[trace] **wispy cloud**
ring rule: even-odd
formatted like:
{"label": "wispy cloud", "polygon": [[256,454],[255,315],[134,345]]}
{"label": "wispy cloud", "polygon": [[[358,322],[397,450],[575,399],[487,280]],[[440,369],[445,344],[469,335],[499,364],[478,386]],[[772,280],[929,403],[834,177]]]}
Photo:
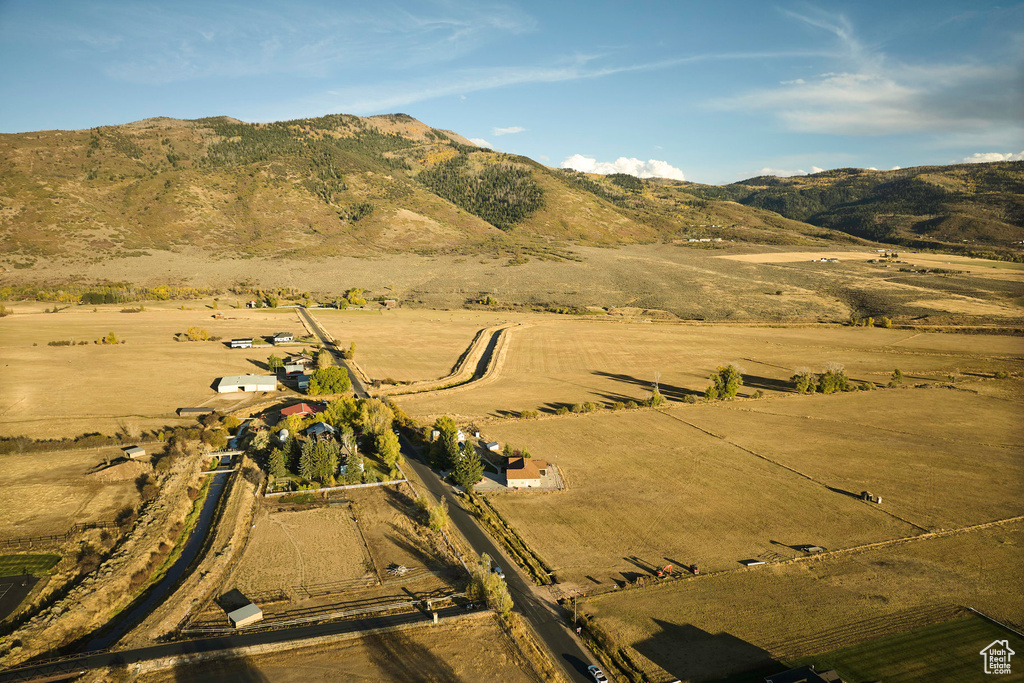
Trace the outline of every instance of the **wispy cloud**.
{"label": "wispy cloud", "polygon": [[[396,6],[376,7],[380,11],[361,10],[340,4],[323,5],[300,0],[272,10],[256,4],[179,2],[166,6],[148,3],[111,4],[107,2],[83,0],[58,19],[49,15],[45,23],[5,28],[4,37],[18,31],[45,35],[72,55],[76,53],[102,54],[107,76],[132,83],[157,85],[210,77],[242,77],[271,74],[292,74],[304,77],[326,77],[343,70],[384,63],[406,67],[454,60],[481,46],[497,34],[517,34],[535,29],[537,22],[514,6],[495,3],[444,1],[420,4],[414,13]],[[81,26],[102,27],[84,30]]]}
{"label": "wispy cloud", "polygon": [[512,126],[503,128],[497,127],[493,128],[492,131],[493,135],[498,136],[520,133],[525,131],[526,129],[522,127],[518,126]]}
{"label": "wispy cloud", "polygon": [[1020,64],[985,64],[972,61],[956,63],[916,65],[894,60],[859,40],[850,22],[843,15],[783,13],[800,22],[833,34],[837,47],[836,70],[813,77],[785,81],[774,87],[759,89],[709,103],[714,108],[741,111],[764,111],[773,114],[791,131],[848,135],[877,135],[923,132],[991,136],[995,130],[1002,140],[1024,133],[1020,113],[1024,108],[1019,89]]}
{"label": "wispy cloud", "polygon": [[650,178],[655,177],[679,180],[686,180],[683,171],[665,161],[652,159],[645,161],[635,158],[620,157],[612,162],[601,162],[593,158],[578,154],[574,154],[563,161],[560,167],[588,173],[603,174],[623,173],[642,178]]}
{"label": "wispy cloud", "polygon": [[491,143],[486,140],[482,138],[468,138],[475,146],[493,149],[494,147]]}

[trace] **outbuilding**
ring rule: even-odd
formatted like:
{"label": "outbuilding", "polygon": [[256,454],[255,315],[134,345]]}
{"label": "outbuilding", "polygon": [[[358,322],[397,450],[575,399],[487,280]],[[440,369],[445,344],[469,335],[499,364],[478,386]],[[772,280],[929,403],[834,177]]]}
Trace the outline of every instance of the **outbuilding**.
{"label": "outbuilding", "polygon": [[228,613],[228,617],[234,628],[238,629],[258,622],[263,619],[263,613],[261,609],[251,602],[241,607]]}
{"label": "outbuilding", "polygon": [[283,409],[280,412],[281,417],[288,417],[292,415],[296,415],[303,417],[314,415],[323,412],[323,408],[318,405],[313,405],[306,403],[299,403]]}
{"label": "outbuilding", "polygon": [[499,442],[486,442],[486,449],[494,452],[498,452],[500,448]]}
{"label": "outbuilding", "polygon": [[230,348],[252,348],[253,344],[253,338],[238,338],[236,339],[232,339],[230,343]]}
{"label": "outbuilding", "polygon": [[273,335],[272,340],[274,344],[287,343],[291,343],[294,339],[293,334],[285,332],[279,332]]}
{"label": "outbuilding", "polygon": [[121,448],[126,458],[135,458],[142,457],[146,455],[146,450],[138,446],[130,446]]}
{"label": "outbuilding", "polygon": [[220,378],[217,388],[218,393],[253,392],[260,392],[275,391],[277,388],[277,379],[275,376],[249,375],[241,376],[229,376]]}

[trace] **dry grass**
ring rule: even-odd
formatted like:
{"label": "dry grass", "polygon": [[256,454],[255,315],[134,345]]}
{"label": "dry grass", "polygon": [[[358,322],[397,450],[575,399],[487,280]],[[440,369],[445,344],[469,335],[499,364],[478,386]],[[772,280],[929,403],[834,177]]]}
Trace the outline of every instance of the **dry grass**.
{"label": "dry grass", "polygon": [[3,493],[0,497],[0,539],[65,533],[74,523],[97,521],[111,521],[124,505],[137,503],[139,496],[133,480],[114,482],[104,481],[102,475],[87,474],[104,463],[104,458],[121,456],[120,448],[98,450],[76,450],[23,454],[0,455],[0,476],[3,480]]}
{"label": "dry grass", "polygon": [[431,627],[382,633],[322,646],[248,658],[209,662],[171,671],[145,675],[138,679],[142,683],[168,683],[185,680],[201,683],[220,683],[227,680],[257,680],[278,683],[306,683],[344,681],[509,681],[515,683],[529,683],[538,679],[493,616]]}
{"label": "dry grass", "polygon": [[645,399],[657,372],[661,372],[661,392],[671,400],[678,400],[688,393],[702,393],[709,383],[708,376],[720,365],[733,362],[743,371],[747,382],[739,394],[748,396],[759,389],[768,394],[791,392],[788,380],[797,368],[809,367],[820,372],[828,362],[840,362],[854,380],[887,383],[893,368],[900,367],[909,382],[943,380],[952,372],[989,374],[998,369],[1017,371],[1024,369],[1024,340],[1016,337],[924,333],[882,328],[792,327],[760,327],[732,325],[651,324],[541,318],[534,316],[530,325],[511,329],[506,359],[494,382],[448,395],[411,396],[398,399],[408,413],[430,419],[445,412],[473,419],[527,409],[548,409],[588,401],[600,403]]}
{"label": "dry grass", "polygon": [[[222,306],[223,320],[212,319],[214,311],[201,302],[187,302],[184,312],[168,304],[147,306],[142,313],[122,314],[120,305],[73,307],[56,314],[42,313],[43,305],[19,305],[15,314],[3,319],[0,352],[17,362],[9,363],[0,378],[0,435],[25,435],[36,438],[68,436],[95,431],[113,434],[127,416],[141,429],[155,429],[165,425],[185,423],[172,414],[179,407],[197,405],[217,397],[211,386],[218,376],[265,372],[261,366],[274,348],[230,349],[220,342],[175,342],[172,336],[195,325],[227,340],[233,337],[271,334],[280,330],[302,331],[293,310],[233,310]],[[96,345],[91,342],[112,332],[127,343],[114,346]],[[47,346],[49,340],[89,341],[85,346]],[[236,403],[246,395],[236,394],[219,402],[222,406]]]}
{"label": "dry grass", "polygon": [[[772,659],[785,660],[826,651],[950,616],[958,605],[970,606],[1018,627],[1024,622],[1024,600],[1018,585],[1020,550],[1024,540],[1024,525],[1017,523],[820,559],[744,569],[678,582],[651,589],[603,595],[580,604],[623,645],[629,645],[652,681],[717,679],[731,673],[764,664]],[[975,653],[989,643],[981,642],[974,649]]]}
{"label": "dry grass", "polygon": [[462,353],[467,349],[479,330],[496,324],[509,314],[471,311],[439,311],[416,309],[400,309],[377,312],[325,310],[314,310],[315,317],[343,348],[353,341],[357,344],[355,359],[371,378],[404,381],[434,379],[447,375]]}
{"label": "dry grass", "polygon": [[258,600],[260,596],[287,593],[297,586],[309,591],[320,590],[373,575],[373,568],[363,545],[356,522],[348,506],[340,506],[292,512],[262,512],[257,517],[244,558],[233,576],[233,585],[249,597]]}
{"label": "dry grass", "polygon": [[649,575],[655,566],[697,563],[704,571],[734,567],[739,560],[754,556],[796,552],[782,545],[819,544],[833,549],[921,533],[916,528],[866,504],[830,490],[683,423],[694,411],[681,409],[668,413],[650,411],[508,424],[488,428],[487,437],[527,447],[535,457],[555,462],[568,483],[568,490],[555,494],[502,494],[491,497],[493,503],[538,554],[554,568],[560,580],[587,585]]}

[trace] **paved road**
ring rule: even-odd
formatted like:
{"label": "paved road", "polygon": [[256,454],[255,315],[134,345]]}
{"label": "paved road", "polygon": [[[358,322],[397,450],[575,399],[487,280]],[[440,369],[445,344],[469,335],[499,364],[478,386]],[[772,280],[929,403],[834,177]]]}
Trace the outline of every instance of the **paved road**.
{"label": "paved road", "polygon": [[[234,649],[249,646],[291,641],[422,622],[426,622],[431,618],[421,611],[363,618],[284,629],[196,640],[174,642],[140,649],[117,652],[97,652],[57,662],[0,672],[0,683],[31,680],[114,665],[120,663],[131,664],[136,662],[178,655]],[[439,620],[465,614],[466,610],[464,606],[454,606],[437,610]]]}
{"label": "paved road", "polygon": [[591,657],[570,632],[567,624],[562,621],[534,596],[532,582],[521,574],[517,565],[509,559],[477,522],[459,503],[459,499],[452,488],[444,483],[419,457],[419,450],[403,436],[401,440],[406,460],[435,497],[447,499],[451,522],[456,526],[477,553],[486,553],[502,566],[516,607],[528,620],[550,650],[557,663],[561,664],[570,680],[584,683],[593,681],[586,672],[586,667],[592,663]]}
{"label": "paved road", "polygon": [[298,314],[304,317],[315,334],[320,340],[324,347],[332,353],[339,367],[344,367],[350,376],[354,393],[357,398],[369,398],[366,387],[342,356],[342,351],[323,328],[313,314],[304,307],[297,307]]}

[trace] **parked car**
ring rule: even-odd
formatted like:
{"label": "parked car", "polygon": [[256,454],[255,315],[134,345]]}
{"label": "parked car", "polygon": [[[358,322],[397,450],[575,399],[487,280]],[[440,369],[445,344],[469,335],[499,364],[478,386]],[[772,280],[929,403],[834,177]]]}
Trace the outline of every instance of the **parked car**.
{"label": "parked car", "polygon": [[590,675],[596,683],[608,683],[608,679],[605,675],[600,668],[594,665],[589,665],[587,670]]}
{"label": "parked car", "polygon": [[502,569],[499,566],[495,565],[492,570],[497,576],[503,580],[505,579],[505,576]]}

